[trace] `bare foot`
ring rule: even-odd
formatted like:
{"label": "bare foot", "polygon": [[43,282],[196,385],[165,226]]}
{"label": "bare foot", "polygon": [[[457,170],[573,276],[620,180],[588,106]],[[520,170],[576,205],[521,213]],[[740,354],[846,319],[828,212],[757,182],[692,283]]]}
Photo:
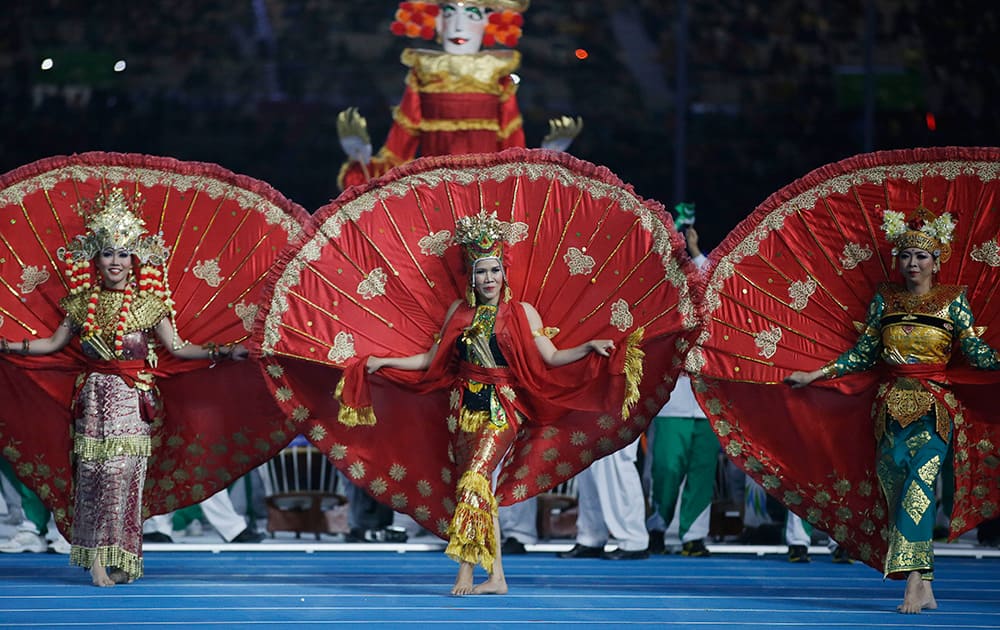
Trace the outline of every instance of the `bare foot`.
{"label": "bare foot", "polygon": [[116,584],[129,584],[134,580],[125,571],[119,568],[113,568],[108,574],[108,577]]}
{"label": "bare foot", "polygon": [[104,566],[97,561],[95,561],[90,571],[92,577],[92,581],[95,586],[103,587],[114,586],[115,582],[109,577]]}
{"label": "bare foot", "polygon": [[922,580],[919,572],[915,571],[911,571],[907,576],[907,580],[903,603],[897,607],[897,611],[904,614],[915,614],[919,613],[924,609],[936,609],[937,605],[932,590],[931,582]]}
{"label": "bare foot", "polygon": [[502,595],[508,593],[508,587],[505,578],[501,576],[491,575],[486,581],[476,586],[471,593],[476,594],[497,594]]}
{"label": "bare foot", "polygon": [[454,595],[467,595],[473,593],[473,564],[461,561],[455,583],[451,592]]}

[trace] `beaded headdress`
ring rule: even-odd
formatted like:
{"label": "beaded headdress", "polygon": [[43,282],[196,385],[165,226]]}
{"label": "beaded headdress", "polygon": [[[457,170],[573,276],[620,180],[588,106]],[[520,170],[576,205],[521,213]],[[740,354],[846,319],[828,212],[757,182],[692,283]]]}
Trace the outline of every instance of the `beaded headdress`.
{"label": "beaded headdress", "polygon": [[[521,15],[529,6],[530,0],[467,0],[460,2],[450,2],[495,10],[490,15],[484,32],[483,46],[491,46],[497,43],[512,48],[516,45],[522,33],[523,19]],[[430,40],[436,36],[437,18],[440,12],[440,5],[448,3],[444,0],[429,0],[414,2],[401,2],[390,27],[391,32],[395,35]]]}
{"label": "beaded headdress", "polygon": [[132,197],[127,196],[121,188],[114,188],[107,192],[102,191],[92,199],[81,200],[76,207],[77,212],[84,217],[87,232],[76,236],[72,243],[57,252],[60,258],[66,259],[67,255],[77,262],[92,259],[102,251],[109,248],[126,250],[137,257],[143,264],[162,265],[170,254],[161,234],[148,235],[144,221],[136,214],[143,201],[139,193]]}
{"label": "beaded headdress", "polygon": [[950,245],[955,227],[955,223],[950,212],[945,212],[937,217],[927,208],[917,207],[908,220],[903,212],[888,210],[884,211],[882,228],[888,241],[893,245],[892,255],[897,255],[899,251],[909,248],[918,248],[932,253],[942,262],[947,261],[951,253]]}
{"label": "beaded headdress", "polygon": [[463,250],[465,259],[470,269],[474,267],[476,261],[487,258],[494,258],[502,260],[504,243],[507,239],[508,224],[498,219],[495,212],[488,214],[482,209],[479,214],[462,217],[457,221],[454,240]]}

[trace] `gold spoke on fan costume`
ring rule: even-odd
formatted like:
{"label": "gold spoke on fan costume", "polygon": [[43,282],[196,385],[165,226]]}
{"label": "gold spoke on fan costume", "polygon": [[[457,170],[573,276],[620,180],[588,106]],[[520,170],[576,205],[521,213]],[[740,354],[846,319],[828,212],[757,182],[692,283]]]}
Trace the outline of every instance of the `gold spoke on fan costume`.
{"label": "gold spoke on fan costume", "polygon": [[[653,254],[652,250],[648,250],[638,262],[632,267],[629,270],[625,277],[621,279],[616,287],[612,290],[608,292],[608,296],[603,300],[591,311],[579,320],[579,324],[585,322],[606,306],[609,300],[619,295],[620,290],[628,283],[634,273],[639,272],[642,264]],[[640,302],[650,295],[654,289],[662,285],[667,280],[662,277],[640,299],[633,303],[629,304],[630,310],[638,306]],[[598,275],[600,274],[600,269],[590,280],[590,284],[594,284]],[[602,270],[610,261],[610,255],[601,268]]]}
{"label": "gold spoke on fan costume", "polygon": [[[429,288],[435,288],[435,283],[430,279],[423,268],[414,255],[407,240],[404,236],[391,212],[390,212],[384,199],[380,199],[379,202],[389,221],[399,241],[403,246],[407,255],[415,268],[424,279]],[[390,263],[387,263],[392,271],[393,275],[398,276],[397,266]],[[438,295],[437,291],[432,293]]]}
{"label": "gold spoke on fan costume", "polygon": [[[425,210],[419,193],[416,187],[413,183],[409,183],[410,190],[419,213],[424,222],[428,234],[434,233],[435,229],[432,225]],[[444,256],[434,256],[445,269],[447,277],[451,277],[451,273],[447,273],[447,267]],[[462,290],[462,287],[454,286],[455,290],[460,294]],[[428,280],[429,285],[433,288],[435,284]],[[453,229],[448,230],[449,234],[453,233]],[[445,296],[439,295],[439,299]]]}
{"label": "gold spoke on fan costume", "polygon": [[[393,328],[393,324],[388,320],[375,311],[359,302],[349,291],[343,289],[335,284],[316,268],[310,264],[306,264],[305,268],[311,271],[319,280],[327,285],[341,295],[345,297],[356,306],[370,315],[383,323],[389,328]],[[289,289],[288,294],[293,295],[308,304],[330,316],[332,320],[339,320],[338,316],[322,308],[310,301],[301,294],[295,292]]]}
{"label": "gold spoke on fan costume", "polygon": [[428,232],[432,232],[433,228],[424,208],[417,189],[415,185],[409,182],[409,188],[414,200],[415,204]]}
{"label": "gold spoke on fan costume", "polygon": [[[847,311],[848,307],[843,304],[811,271],[803,262],[801,258],[797,256],[792,256],[792,258],[812,281],[843,311]],[[791,286],[795,281],[785,274],[768,259],[758,252],[757,257],[775,273],[781,276]],[[786,250],[790,252],[795,250],[787,241],[780,231],[775,233],[777,237],[785,246]],[[817,247],[826,254],[825,249],[816,241]],[[807,223],[803,221],[808,233],[812,233]],[[828,313],[830,309],[825,309]],[[743,274],[739,274],[744,278]],[[831,313],[836,317],[836,314]]]}
{"label": "gold spoke on fan costume", "polygon": [[[828,197],[821,197],[820,201],[830,217],[832,223],[836,229],[842,241],[846,242],[848,239],[844,231],[843,227],[838,220],[837,217],[829,203]],[[842,275],[842,272],[838,269],[838,275]],[[797,211],[801,214],[801,210]]]}
{"label": "gold spoke on fan costume", "polygon": [[[838,276],[843,276],[843,271],[834,259],[832,259],[826,247],[821,244],[816,234],[816,230],[811,228],[801,209],[797,209],[796,215],[805,227],[806,232],[812,240],[817,250],[821,252],[826,259],[828,263]],[[789,251],[793,251],[783,237],[782,239]],[[796,261],[801,262],[796,256]],[[779,229],[778,234],[782,234]]]}
{"label": "gold spoke on fan costume", "polygon": [[[63,244],[68,244],[70,240],[70,236],[66,232],[60,217],[51,198],[49,189],[46,188],[42,190],[53,218],[58,228],[63,240]],[[23,208],[23,199],[21,204]]]}
{"label": "gold spoke on fan costume", "polygon": [[[665,276],[659,278],[647,291],[647,292],[638,298],[631,306],[633,308],[640,306],[643,301],[644,301],[652,295],[657,292],[657,289],[662,286],[668,281]],[[668,310],[673,310],[673,306]]]}
{"label": "gold spoke on fan costume", "polygon": [[[282,327],[286,330],[295,333],[326,349],[329,349],[333,347],[329,342],[318,337],[308,332],[287,324],[282,323]],[[293,356],[297,358],[312,359],[310,360],[321,361],[327,356],[324,354],[318,357],[293,355],[289,353],[284,356]],[[275,354],[280,354],[279,352],[275,351]]]}
{"label": "gold spoke on fan costume", "polygon": [[38,331],[30,326],[19,318],[14,314],[8,311],[1,306],[0,307],[0,314],[2,314],[16,323],[33,336],[38,334]]}
{"label": "gold spoke on fan costume", "polygon": [[[625,243],[629,240],[629,237],[636,228],[641,223],[641,219],[636,217],[632,223],[619,240],[611,252],[607,256],[604,261],[590,279],[590,284],[595,284],[598,278],[602,273]],[[647,251],[643,260],[652,252]],[[631,269],[630,274],[636,270]],[[622,286],[620,284],[618,288]]]}
{"label": "gold spoke on fan costume", "polygon": [[[183,264],[183,269],[188,269],[192,268],[196,258],[223,204],[227,201],[227,197],[223,197],[218,202],[211,214],[207,224],[201,229],[196,226],[189,231],[195,232],[198,237],[191,250],[186,260]],[[181,232],[178,231],[176,244],[180,242]],[[170,266],[176,268],[181,265],[179,262]],[[181,281],[182,283],[189,274],[185,274]],[[218,257],[208,256],[209,260]],[[178,250],[172,248],[172,251],[177,252]],[[193,207],[187,211],[192,212]],[[192,276],[197,278],[194,274],[190,274]]]}
{"label": "gold spoke on fan costume", "polygon": [[[40,248],[49,262],[50,268],[56,271],[53,275],[59,278],[59,279],[65,290],[67,286],[63,273],[60,272],[52,253],[49,248],[44,242],[25,206],[22,200],[19,204],[23,215]],[[7,242],[8,247],[23,268],[25,266],[24,262],[10,246]]]}
{"label": "gold spoke on fan costume", "polygon": [[[801,338],[814,343],[819,344],[828,349],[835,351],[839,349],[826,344],[822,344],[814,337],[806,334],[784,323],[780,322],[740,301],[733,295],[720,291],[719,294],[736,304],[741,306],[762,319],[775,325]],[[744,333],[754,338],[757,334],[746,331],[713,316],[713,321]]]}
{"label": "gold spoke on fan costume", "polygon": [[[223,280],[214,292],[194,315],[195,318],[199,317],[212,305],[222,292],[236,278],[256,252],[263,244],[267,242],[273,233],[273,231],[261,235],[257,242],[249,249],[242,259],[233,268],[230,272],[226,274]],[[265,270],[257,277],[253,283],[246,287],[240,295],[233,300],[234,303],[258,286],[266,276],[269,270]],[[241,228],[246,219],[246,215],[240,225]],[[219,252],[220,258],[224,249]]]}
{"label": "gold spoke on fan costume", "polygon": [[654,316],[642,324],[639,328],[646,328],[650,327],[653,323],[664,317],[679,307],[680,303],[677,302],[666,309],[660,313]]}
{"label": "gold spoke on fan costume", "polygon": [[[176,239],[169,245],[171,252],[178,252],[181,241],[181,237],[187,232],[187,224],[193,211],[195,205],[201,191],[197,189],[195,189],[192,196],[180,225],[176,233]],[[164,212],[169,200],[170,189],[167,189],[163,202]],[[190,266],[191,261],[190,258],[184,266],[185,269]]]}
{"label": "gold spoke on fan costume", "polygon": [[[530,272],[534,265],[535,252],[539,250],[538,244],[541,236],[541,226],[549,207],[553,189],[556,183],[554,179],[548,181],[548,186],[534,226],[534,236],[529,253],[528,259],[525,265],[525,270]],[[533,299],[533,303],[538,303],[547,285],[547,276],[544,276],[538,284],[537,291]],[[516,199],[515,197],[512,201],[512,210]],[[515,181],[520,184],[520,178],[516,178]]]}
{"label": "gold spoke on fan costume", "polygon": [[[859,211],[863,219],[866,226],[870,241],[876,251],[880,251],[879,241],[877,237],[876,229],[871,222],[868,211],[866,210],[856,187],[852,187],[851,189]],[[888,280],[890,276],[884,260],[881,256],[877,256],[881,266],[884,278]],[[888,197],[888,189],[884,187],[885,197],[885,208],[891,208]]]}
{"label": "gold spoke on fan costume", "polygon": [[[849,240],[844,230],[842,225],[832,207],[830,206],[828,198],[822,197],[820,200],[830,217],[832,223],[840,236],[843,243],[847,244]],[[853,296],[856,302],[864,302],[868,300],[870,296],[860,296],[856,291],[856,283],[847,283],[846,286]],[[879,252],[879,246],[877,242],[870,243],[872,251]],[[838,267],[836,267],[839,276],[843,275]]]}
{"label": "gold spoke on fan costume", "polygon": [[[390,260],[376,243],[372,240],[370,236],[362,230],[360,225],[352,221],[351,223],[355,226],[358,235],[362,237],[368,244],[372,250],[376,252],[384,264],[390,271],[393,275],[398,276],[398,272]],[[321,232],[345,259],[349,261],[358,271],[361,275],[367,278],[368,272],[363,269],[344,251],[336,243],[336,237],[329,234],[321,227]]]}
{"label": "gold spoke on fan costume", "polygon": [[[562,221],[563,227],[558,241],[552,250],[552,255],[545,271],[542,277],[541,286],[546,286],[552,269],[556,262],[560,257],[566,237],[584,196],[584,191],[580,190],[569,214],[569,217]],[[560,289],[565,288],[566,284],[565,282]]]}
{"label": "gold spoke on fan costume", "polygon": [[451,219],[450,223],[453,224],[457,223],[458,217],[456,210],[456,205],[453,198],[451,189],[450,185],[446,182],[442,183],[447,198],[449,207],[449,211],[451,214]]}

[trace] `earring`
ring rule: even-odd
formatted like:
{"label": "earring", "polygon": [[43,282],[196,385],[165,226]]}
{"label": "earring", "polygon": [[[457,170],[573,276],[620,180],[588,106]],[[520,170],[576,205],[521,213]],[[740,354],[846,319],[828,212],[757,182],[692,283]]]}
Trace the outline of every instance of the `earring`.
{"label": "earring", "polygon": [[509,285],[505,282],[504,286],[503,295],[503,303],[509,303],[512,299],[512,291]]}

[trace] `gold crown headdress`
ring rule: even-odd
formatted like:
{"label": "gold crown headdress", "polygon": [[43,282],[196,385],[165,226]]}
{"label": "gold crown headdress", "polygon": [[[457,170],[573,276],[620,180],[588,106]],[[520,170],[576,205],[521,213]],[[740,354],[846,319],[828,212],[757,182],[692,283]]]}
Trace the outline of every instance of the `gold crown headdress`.
{"label": "gold crown headdress", "polygon": [[75,261],[91,260],[100,252],[109,248],[127,250],[145,264],[162,265],[169,255],[169,248],[165,245],[162,234],[148,235],[144,221],[136,215],[142,201],[141,193],[129,198],[121,188],[114,188],[106,193],[102,191],[92,199],[80,200],[75,209],[85,220],[87,232],[76,236],[73,242],[57,252],[60,258],[65,259],[67,255]]}
{"label": "gold crown headdress", "polygon": [[947,261],[951,254],[951,242],[955,227],[955,223],[950,212],[945,212],[936,217],[928,208],[917,207],[908,220],[903,212],[888,210],[884,211],[882,228],[888,241],[893,245],[892,255],[897,255],[899,251],[909,248],[918,248],[932,253],[943,262]]}
{"label": "gold crown headdress", "polygon": [[454,240],[463,250],[465,259],[471,269],[478,260],[486,258],[496,258],[502,260],[504,243],[508,238],[509,224],[498,219],[495,211],[489,214],[483,209],[478,214],[461,217],[456,223]]}

